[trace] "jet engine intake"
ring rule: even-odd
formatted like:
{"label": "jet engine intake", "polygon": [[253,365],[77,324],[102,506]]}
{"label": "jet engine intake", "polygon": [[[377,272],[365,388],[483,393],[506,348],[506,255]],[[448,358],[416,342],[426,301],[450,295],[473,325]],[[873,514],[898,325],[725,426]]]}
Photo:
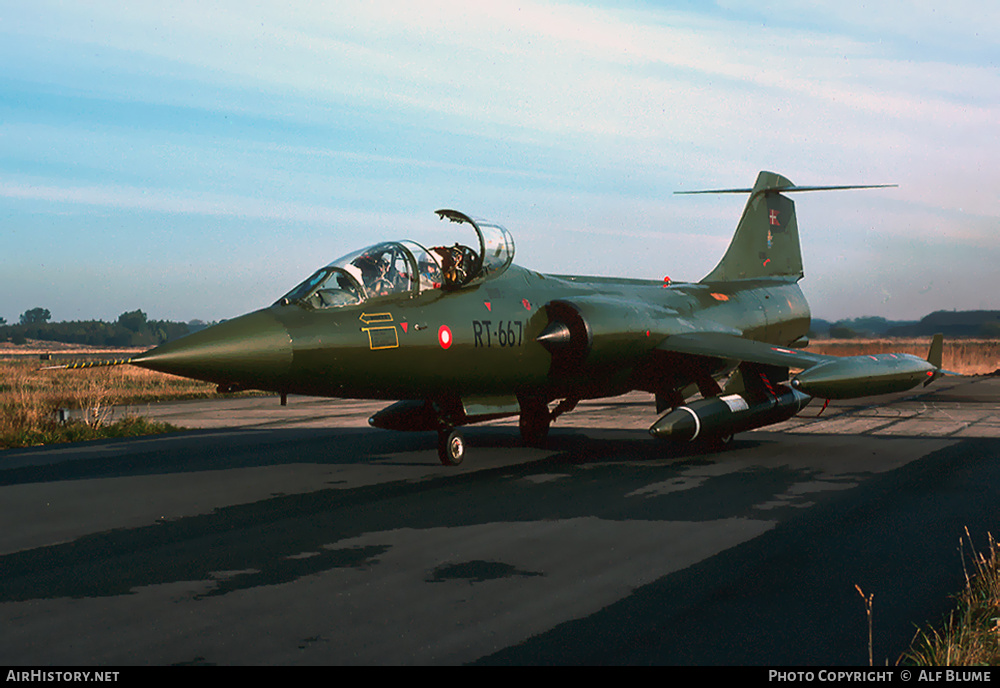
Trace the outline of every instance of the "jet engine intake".
{"label": "jet engine intake", "polygon": [[550,301],[545,307],[550,322],[536,338],[552,355],[551,375],[558,377],[609,367],[629,367],[654,348],[669,332],[669,324],[675,314],[673,310],[609,296],[594,295],[567,300]]}

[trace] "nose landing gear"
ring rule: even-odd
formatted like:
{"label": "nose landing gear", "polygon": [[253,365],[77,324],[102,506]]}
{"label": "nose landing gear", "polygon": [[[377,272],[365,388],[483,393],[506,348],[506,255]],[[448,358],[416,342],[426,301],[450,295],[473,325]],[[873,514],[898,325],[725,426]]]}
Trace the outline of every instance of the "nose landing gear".
{"label": "nose landing gear", "polygon": [[465,441],[463,436],[459,430],[454,428],[444,428],[438,431],[438,452],[439,458],[442,464],[448,466],[457,466],[463,462],[465,450]]}

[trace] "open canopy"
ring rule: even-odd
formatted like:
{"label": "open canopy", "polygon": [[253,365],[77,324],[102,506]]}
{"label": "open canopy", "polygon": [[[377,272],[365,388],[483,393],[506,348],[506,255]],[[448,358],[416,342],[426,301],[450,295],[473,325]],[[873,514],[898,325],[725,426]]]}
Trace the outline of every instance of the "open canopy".
{"label": "open canopy", "polygon": [[476,233],[475,247],[471,247],[457,242],[450,246],[435,246],[428,249],[413,241],[383,242],[346,255],[321,268],[285,295],[278,303],[296,303],[313,308],[332,308],[357,305],[372,299],[397,295],[417,296],[422,292],[435,289],[455,290],[495,278],[504,272],[513,261],[514,243],[509,232],[500,225],[482,220],[475,220],[457,211],[440,209],[437,214],[454,222],[470,224]]}

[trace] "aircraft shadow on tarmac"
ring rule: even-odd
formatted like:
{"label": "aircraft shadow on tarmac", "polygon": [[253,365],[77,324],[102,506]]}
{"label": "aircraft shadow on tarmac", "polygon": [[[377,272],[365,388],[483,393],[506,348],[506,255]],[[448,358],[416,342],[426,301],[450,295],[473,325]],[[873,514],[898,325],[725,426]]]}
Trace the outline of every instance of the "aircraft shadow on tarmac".
{"label": "aircraft shadow on tarmac", "polygon": [[[418,453],[435,472],[417,479],[390,479],[374,484],[346,487],[333,482],[303,494],[275,494],[257,502],[219,507],[208,513],[82,536],[70,542],[0,556],[6,580],[0,588],[0,601],[122,595],[140,586],[192,580],[215,581],[207,596],[285,582],[333,568],[374,566],[385,547],[340,547],[336,543],[370,533],[405,528],[434,528],[517,521],[538,521],[592,517],[619,520],[705,521],[743,516],[761,501],[812,477],[811,471],[769,468],[761,486],[753,486],[766,472],[752,468],[694,480],[685,475],[692,467],[726,460],[676,452],[666,460],[663,445],[647,439],[629,439],[630,432],[616,432],[613,439],[599,440],[571,431],[553,433],[551,451],[536,450],[540,458],[459,473],[437,465],[433,439],[349,429],[336,434],[295,432],[295,441],[284,441],[285,431],[268,432],[268,442],[253,449],[210,441],[213,433],[196,433],[201,453],[159,450],[0,471],[3,484],[113,478],[309,462],[336,464],[376,461],[392,470],[396,452]],[[516,430],[483,428],[471,435],[484,453],[517,451]],[[226,490],[226,478],[215,472],[220,491]],[[733,444],[735,450],[754,446],[752,440]],[[217,571],[246,572],[220,578]]]}
{"label": "aircraft shadow on tarmac", "polygon": [[[18,459],[12,467],[0,451],[0,486],[34,482],[177,473],[302,463],[341,465],[370,464],[438,467],[434,433],[393,433],[361,428],[326,429],[222,430],[198,430],[144,438],[116,439],[8,451]],[[483,427],[467,429],[471,456],[465,469],[477,470],[476,453],[496,459],[504,452],[511,458],[500,459],[505,463],[523,463],[525,452],[530,452],[531,461],[551,464],[596,461],[641,462],[697,456],[706,451],[698,445],[671,445],[653,440],[645,430],[597,430],[586,432],[578,428],[554,429],[544,449],[523,447],[516,429]],[[748,433],[712,454],[724,456],[727,451],[754,446],[761,441]],[[32,455],[47,455],[43,461],[32,461]]]}
{"label": "aircraft shadow on tarmac", "polygon": [[[931,490],[982,482],[969,470],[996,453],[997,440],[963,442],[874,480],[858,482],[858,475],[830,476],[807,466],[758,461],[779,451],[801,453],[829,442],[827,437],[757,433],[739,438],[722,454],[670,453],[639,431],[592,431],[562,430],[552,433],[551,448],[530,458],[496,463],[496,456],[519,451],[515,429],[481,427],[469,436],[490,467],[458,471],[436,466],[433,436],[399,435],[362,430],[256,432],[252,442],[219,432],[188,433],[134,452],[107,455],[116,442],[99,443],[93,454],[67,461],[0,471],[4,484],[209,471],[310,462],[349,467],[372,462],[390,472],[425,463],[435,471],[354,486],[330,483],[306,493],[284,494],[155,523],[88,534],[62,543],[0,555],[0,603],[132,595],[146,586],[194,581],[192,602],[289,582],[338,569],[375,570],[395,545],[370,540],[373,534],[523,522],[658,521],[665,523],[763,519],[779,524],[772,530],[684,570],[663,577],[588,618],[563,623],[551,631],[481,661],[502,663],[617,662],[637,663],[862,662],[862,622],[856,635],[834,632],[817,637],[818,628],[847,628],[860,614],[853,581],[868,587],[901,575],[919,579],[920,600],[901,590],[894,600],[880,591],[881,613],[877,642],[898,654],[929,607],[943,611],[948,588],[961,576],[959,564],[940,553],[954,550],[953,533],[982,507],[982,499],[959,500],[946,508]],[[445,562],[420,574],[429,585],[459,579],[474,584],[497,578],[533,580],[547,572],[502,561],[471,557]],[[929,492],[886,517],[883,506],[914,480]],[[842,485],[826,493],[793,496],[795,487],[818,479]],[[226,491],[226,472],[213,474],[220,491]],[[749,641],[734,615],[756,630]],[[898,535],[916,523],[919,539]],[[694,605],[708,611],[688,620]]]}

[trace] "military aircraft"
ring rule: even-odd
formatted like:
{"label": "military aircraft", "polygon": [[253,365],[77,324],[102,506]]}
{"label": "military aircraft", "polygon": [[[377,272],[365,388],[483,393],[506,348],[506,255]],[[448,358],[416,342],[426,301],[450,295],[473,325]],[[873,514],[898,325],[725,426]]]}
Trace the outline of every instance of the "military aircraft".
{"label": "military aircraft", "polygon": [[254,389],[293,394],[396,401],[369,419],[371,426],[393,430],[438,432],[440,460],[447,465],[461,464],[466,449],[461,426],[516,414],[524,443],[542,444],[553,421],[581,401],[641,390],[654,394],[657,417],[649,429],[652,436],[680,441],[725,442],[736,433],[783,421],[799,412],[813,397],[828,399],[881,394],[908,389],[941,376],[941,339],[935,338],[927,361],[905,353],[838,358],[805,352],[811,312],[798,285],[803,269],[792,192],[883,187],[861,186],[796,186],[780,175],[762,171],[751,189],[726,189],[687,193],[744,193],[750,196],[728,249],[715,269],[697,283],[543,274],[514,265],[514,239],[503,226],[452,210],[437,210],[439,218],[471,228],[474,241],[426,248],[412,241],[388,241],[351,253],[322,267],[272,305],[164,344],[125,361],[136,366],[216,383],[221,392]]}

